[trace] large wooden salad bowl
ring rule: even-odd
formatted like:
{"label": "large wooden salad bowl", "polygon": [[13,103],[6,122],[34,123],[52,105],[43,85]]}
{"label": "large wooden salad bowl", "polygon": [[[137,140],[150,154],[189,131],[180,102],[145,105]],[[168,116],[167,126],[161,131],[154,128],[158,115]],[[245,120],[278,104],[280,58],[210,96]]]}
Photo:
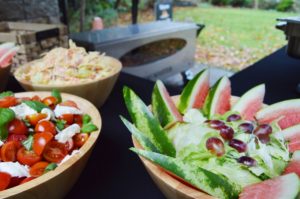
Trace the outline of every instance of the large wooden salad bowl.
{"label": "large wooden salad bowl", "polygon": [[[72,83],[55,85],[39,84],[34,84],[28,81],[19,78],[15,75],[16,78],[24,89],[28,91],[50,91],[55,88],[62,92],[68,93],[72,94],[77,95],[86,99],[93,103],[95,106],[100,107],[102,106],[108,97],[112,90],[118,78],[120,72],[122,68],[121,62],[113,57],[106,56],[102,58],[110,65],[110,66],[114,68],[114,71],[106,77],[88,81],[83,83],[77,82]],[[26,64],[17,69],[21,72],[27,70]]]}
{"label": "large wooden salad bowl", "polygon": [[[79,152],[73,156],[63,164],[58,166],[55,170],[49,172],[29,182],[23,184],[0,192],[0,198],[21,199],[54,199],[63,198],[68,192],[76,181],[88,160],[93,148],[100,133],[101,128],[102,124],[101,117],[96,107],[91,103],[83,98],[68,94],[63,93],[62,96],[63,100],[71,100],[75,101],[78,105],[80,109],[89,114],[92,118],[93,123],[98,127],[98,130],[90,134],[89,138],[84,145],[80,148]],[[49,92],[23,92],[21,93],[16,93],[16,97],[31,97],[37,95],[41,97],[46,97],[52,94]]]}

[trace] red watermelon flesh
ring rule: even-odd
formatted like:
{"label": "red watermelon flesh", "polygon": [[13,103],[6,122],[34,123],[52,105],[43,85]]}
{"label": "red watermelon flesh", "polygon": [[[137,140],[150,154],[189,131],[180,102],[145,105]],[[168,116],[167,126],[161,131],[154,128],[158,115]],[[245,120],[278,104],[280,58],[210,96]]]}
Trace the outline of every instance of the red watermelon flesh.
{"label": "red watermelon flesh", "polygon": [[220,96],[218,100],[216,110],[215,108],[215,113],[217,114],[221,114],[221,115],[225,113],[230,110],[231,105],[230,104],[231,92],[231,88],[230,81],[224,88],[221,92]]}
{"label": "red watermelon flesh", "polygon": [[292,157],[290,162],[285,169],[284,174],[292,173],[296,173],[300,178],[300,151],[295,151],[295,152]]}
{"label": "red watermelon flesh", "polygon": [[14,48],[9,49],[4,55],[0,57],[0,67],[4,67],[8,66],[11,62],[12,59],[16,53],[18,49],[18,47],[14,47]]}
{"label": "red watermelon flesh", "polygon": [[256,99],[252,101],[248,104],[251,105],[246,109],[244,111],[242,114],[242,115],[245,120],[249,120],[252,121],[254,120],[254,116],[258,110],[262,107],[262,103],[263,99]]}
{"label": "red watermelon flesh", "polygon": [[292,126],[283,130],[279,132],[276,132],[276,134],[281,134],[284,138],[285,140],[289,142],[288,144],[289,152],[293,152],[297,150],[300,150],[300,124],[294,126]]}
{"label": "red watermelon flesh", "polygon": [[207,81],[204,82],[200,88],[199,86],[199,89],[197,93],[194,101],[192,107],[195,108],[199,109],[202,108],[205,101],[207,94],[208,96],[209,88],[210,88],[209,85],[209,80],[207,77]]}
{"label": "red watermelon flesh", "polygon": [[299,188],[299,180],[298,176],[294,173],[293,173],[281,176],[258,183],[245,187],[239,197],[239,199],[293,199],[297,196]]}

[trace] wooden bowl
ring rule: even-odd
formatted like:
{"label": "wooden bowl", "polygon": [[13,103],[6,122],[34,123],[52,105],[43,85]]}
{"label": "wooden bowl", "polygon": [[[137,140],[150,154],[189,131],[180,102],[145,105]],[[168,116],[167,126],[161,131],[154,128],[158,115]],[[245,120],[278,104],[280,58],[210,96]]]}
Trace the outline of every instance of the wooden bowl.
{"label": "wooden bowl", "polygon": [[[75,154],[68,160],[62,164],[58,166],[55,170],[49,172],[35,179],[23,184],[0,192],[0,198],[19,199],[56,199],[63,198],[68,192],[76,181],[84,167],[90,155],[98,137],[99,136],[102,123],[100,115],[96,107],[88,101],[82,98],[72,95],[63,93],[62,96],[63,100],[71,100],[75,101],[78,105],[80,109],[89,114],[92,118],[92,122],[97,126],[99,130],[91,133],[89,138],[84,145],[80,148],[79,153]],[[43,97],[49,96],[52,93],[48,92],[24,92],[15,94],[18,97],[31,97],[37,95]]]}
{"label": "wooden bowl", "polygon": [[10,74],[11,65],[8,66],[3,68],[0,67],[0,92],[2,92],[6,87],[7,82]]}
{"label": "wooden bowl", "polygon": [[[216,199],[216,198],[193,187],[183,183],[169,174],[162,168],[156,165],[150,161],[140,156],[139,156],[145,167],[147,171],[155,183],[158,187],[168,199]],[[137,149],[142,149],[141,145],[132,137],[134,147],[139,148]],[[232,96],[231,99],[231,105],[233,105],[238,99],[238,97]],[[179,96],[173,96],[172,98],[175,103],[179,100]],[[148,109],[151,109],[150,105]]]}
{"label": "wooden bowl", "polygon": [[[24,89],[28,91],[50,91],[55,88],[61,91],[79,96],[84,98],[90,101],[99,108],[103,105],[105,101],[108,97],[112,90],[115,84],[120,72],[122,68],[121,62],[116,59],[111,57],[106,56],[102,58],[107,60],[103,61],[108,63],[115,68],[114,72],[105,78],[101,78],[82,83],[77,83],[62,85],[52,85],[34,84],[28,81],[20,79],[15,74],[15,77],[19,82]],[[15,70],[26,70],[26,65],[22,66]]]}

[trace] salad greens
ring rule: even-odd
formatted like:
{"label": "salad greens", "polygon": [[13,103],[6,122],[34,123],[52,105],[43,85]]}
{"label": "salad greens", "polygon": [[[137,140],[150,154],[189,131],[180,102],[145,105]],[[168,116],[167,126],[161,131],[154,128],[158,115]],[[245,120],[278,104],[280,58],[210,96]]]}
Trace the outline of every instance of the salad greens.
{"label": "salad greens", "polygon": [[0,139],[3,140],[7,138],[8,134],[7,126],[9,122],[13,120],[15,118],[15,114],[14,113],[11,109],[7,108],[0,108]]}

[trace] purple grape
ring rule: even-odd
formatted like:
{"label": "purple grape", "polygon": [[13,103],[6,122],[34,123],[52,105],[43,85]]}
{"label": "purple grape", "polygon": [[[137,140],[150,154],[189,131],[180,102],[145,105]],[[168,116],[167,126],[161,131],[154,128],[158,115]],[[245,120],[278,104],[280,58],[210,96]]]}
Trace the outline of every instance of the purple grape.
{"label": "purple grape", "polygon": [[207,122],[209,126],[210,127],[217,130],[221,129],[224,125],[225,127],[225,123],[219,120],[208,120]]}
{"label": "purple grape", "polygon": [[238,162],[250,167],[252,166],[256,166],[257,163],[256,160],[248,156],[242,156],[236,160],[238,161]]}
{"label": "purple grape", "polygon": [[234,132],[234,131],[231,127],[227,126],[223,126],[220,130],[220,134],[223,139],[226,140],[231,140],[233,138]]}
{"label": "purple grape", "polygon": [[225,149],[224,144],[221,139],[220,139],[216,137],[212,137],[208,139],[207,138],[206,144],[206,148],[213,154],[220,157],[221,156],[225,154]]}
{"label": "purple grape", "polygon": [[231,141],[230,139],[229,146],[230,146],[235,149],[240,153],[245,152],[247,150],[247,146],[246,143],[243,142],[243,141],[236,139],[232,139]]}
{"label": "purple grape", "polygon": [[241,124],[240,124],[238,128],[245,133],[250,134],[252,133],[254,129],[254,125],[250,123],[243,123]]}
{"label": "purple grape", "polygon": [[272,127],[270,125],[266,124],[262,124],[258,126],[254,131],[254,133],[259,139],[262,143],[268,143],[270,141],[270,137],[269,136],[272,132]]}
{"label": "purple grape", "polygon": [[226,121],[229,122],[241,120],[241,116],[237,114],[233,114],[229,116],[228,116]]}

